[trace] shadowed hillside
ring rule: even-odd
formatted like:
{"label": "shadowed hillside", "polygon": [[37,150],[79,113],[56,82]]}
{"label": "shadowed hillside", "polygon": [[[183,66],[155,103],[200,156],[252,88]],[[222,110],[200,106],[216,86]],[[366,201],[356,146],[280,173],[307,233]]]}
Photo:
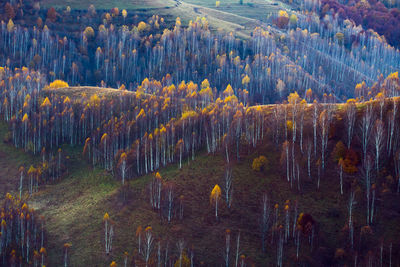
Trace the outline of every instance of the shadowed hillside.
{"label": "shadowed hillside", "polygon": [[[175,243],[184,239],[187,253],[193,253],[195,262],[206,265],[223,262],[223,249],[225,245],[226,229],[230,230],[233,250],[237,236],[240,232],[240,254],[245,255],[247,263],[272,264],[276,262],[278,230],[273,228],[274,220],[285,226],[287,205],[290,231],[298,232],[294,227],[300,213],[310,214],[315,221],[313,249],[301,233],[300,257],[296,256],[296,235],[289,234],[288,242],[285,246],[285,262],[313,264],[331,264],[339,261],[337,254],[340,249],[345,250],[341,260],[351,259],[351,252],[345,248],[349,245],[347,229],[349,193],[356,192],[357,203],[354,208],[355,239],[360,251],[374,249],[358,240],[363,236],[366,205],[363,198],[363,166],[358,162],[355,174],[344,174],[343,183],[344,195],[340,195],[339,171],[335,161],[337,150],[337,144],[344,134],[347,104],[325,104],[333,109],[327,152],[326,169],[319,180],[318,168],[312,165],[311,177],[307,177],[307,167],[301,167],[300,176],[293,181],[286,181],[284,149],[274,143],[274,127],[263,128],[263,135],[255,147],[248,145],[241,146],[239,151],[240,159],[236,159],[234,146],[229,148],[230,160],[228,165],[224,149],[209,154],[204,149],[197,152],[194,161],[190,154],[183,157],[182,169],[177,162],[169,164],[160,170],[164,188],[173,188],[174,204],[171,222],[167,221],[165,207],[155,211],[149,203],[149,186],[154,180],[154,174],[128,178],[127,183],[122,187],[117,169],[107,172],[98,167],[93,168],[82,156],[80,147],[72,148],[63,145],[62,150],[68,159],[67,172],[60,180],[41,186],[40,191],[29,200],[30,205],[46,218],[46,228],[48,239],[48,246],[55,249],[49,250],[48,260],[50,265],[59,265],[63,261],[63,243],[71,243],[70,258],[72,265],[101,265],[112,260],[123,263],[125,251],[129,253],[129,261],[134,259],[138,265],[143,264],[143,256],[139,252],[138,238],[135,234],[137,228],[151,226],[155,240],[153,251],[157,251],[158,241],[164,250],[168,244],[172,263],[177,259]],[[392,205],[398,197],[387,184],[391,171],[383,169],[380,180],[375,181],[379,185],[377,219],[373,226],[373,235],[368,237],[372,245],[383,241],[386,256],[390,243],[400,238],[398,223],[400,210]],[[106,99],[119,99],[122,90],[86,87],[42,90],[43,97],[69,97],[73,101],[99,94]],[[232,170],[233,194],[230,209],[222,197],[219,209],[219,220],[215,220],[214,207],[210,200],[210,192],[215,184],[224,185],[227,168]],[[262,248],[260,239],[263,197],[266,193],[271,209],[271,227],[266,240],[266,254],[261,253]],[[112,220],[115,231],[112,251],[107,257],[104,253],[104,232],[103,215],[107,212]],[[283,105],[269,105],[248,108],[254,111],[263,111],[266,124],[273,124],[273,113]],[[379,100],[371,102],[357,103],[356,121],[361,121],[367,105],[379,106]],[[264,155],[267,161],[260,171],[254,170],[254,159]],[[353,149],[360,158],[362,153],[358,139],[354,139]],[[305,108],[305,118],[312,118],[313,104]],[[393,99],[385,99],[384,112],[389,112]],[[19,152],[4,144],[2,148],[12,155]],[[397,243],[392,243],[393,259],[397,258]],[[300,156],[302,166],[307,166],[305,157]],[[292,116],[292,106],[288,106],[288,119]],[[183,217],[180,219],[180,205],[184,205]],[[24,159],[20,164],[27,165],[31,160]],[[14,181],[14,188],[18,187],[18,180]],[[234,249],[230,259],[234,261]],[[11,163],[17,169],[17,163]]]}

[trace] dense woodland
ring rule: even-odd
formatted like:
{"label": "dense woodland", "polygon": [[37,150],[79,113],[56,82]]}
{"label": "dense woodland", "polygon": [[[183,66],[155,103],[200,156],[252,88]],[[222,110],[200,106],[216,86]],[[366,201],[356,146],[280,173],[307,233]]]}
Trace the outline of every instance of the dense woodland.
{"label": "dense woodland", "polygon": [[[46,14],[34,9],[30,10],[34,25],[28,27],[14,23],[13,19],[18,21],[18,13],[24,13],[24,7],[15,8],[11,6],[12,10],[4,13],[1,29],[1,65],[11,68],[25,66],[45,74],[48,80],[63,79],[71,85],[79,84],[118,87],[124,84],[127,89],[133,90],[146,78],[160,80],[164,77],[170,76],[171,83],[178,84],[182,81],[192,81],[199,84],[206,78],[220,92],[230,83],[236,95],[240,89],[249,91],[249,100],[253,103],[273,103],[283,101],[290,92],[296,91],[304,98],[307,90],[311,89],[321,99],[324,93],[333,95],[338,101],[355,96],[354,87],[359,83],[365,82],[369,87],[380,77],[382,78],[400,69],[400,54],[397,49],[387,44],[381,36],[371,30],[365,30],[355,22],[348,20],[341,22],[337,16],[326,14],[322,20],[318,18],[318,12],[294,13],[289,17],[288,12],[280,12],[276,18],[271,18],[280,28],[255,28],[250,40],[239,40],[232,34],[210,31],[206,18],[199,18],[189,23],[189,27],[183,27],[179,17],[173,26],[168,27],[164,19],[155,15],[144,21],[129,20],[132,24],[126,24],[128,16],[127,11],[123,12],[116,9],[98,14],[93,6],[84,14],[75,14],[67,9],[57,11],[50,8]],[[58,25],[72,22],[71,32],[64,32]]]}
{"label": "dense woodland", "polygon": [[393,1],[350,1],[346,2],[336,1],[322,1],[322,10],[321,15],[331,12],[332,9],[334,14],[338,14],[341,20],[350,19],[358,25],[361,25],[365,28],[374,30],[385,37],[389,43],[398,47],[400,43],[400,30],[397,26],[400,22],[400,3]]}
{"label": "dense woodland", "polygon": [[[226,230],[220,243],[209,249],[224,248],[217,263],[196,256],[196,245],[180,237],[166,241],[149,225],[135,229],[135,251],[125,252],[118,266],[261,266],[243,251],[241,241],[246,234],[258,245],[252,253],[267,256],[271,265],[288,266],[398,266],[400,262],[399,232],[384,224],[391,219],[400,220],[400,143],[399,136],[400,52],[374,30],[364,30],[356,19],[341,21],[334,13],[330,14],[324,4],[304,2],[305,11],[290,15],[284,10],[272,18],[275,27],[255,28],[249,40],[240,40],[233,35],[210,29],[206,18],[199,18],[184,26],[179,17],[172,24],[157,15],[142,19],[123,10],[98,11],[92,6],[85,12],[49,9],[45,12],[29,1],[25,3],[6,2],[0,32],[0,107],[0,114],[9,127],[5,142],[40,157],[39,163],[18,170],[19,194],[15,196],[7,194],[1,206],[0,262],[2,266],[46,265],[46,241],[45,218],[39,218],[25,202],[45,184],[58,182],[67,172],[67,157],[61,147],[66,144],[81,148],[83,157],[92,165],[103,168],[121,183],[120,201],[129,206],[129,181],[150,173],[152,177],[146,186],[146,208],[151,209],[165,223],[185,222],[188,215],[184,195],[178,194],[177,186],[160,175],[159,170],[175,164],[179,169],[197,158],[199,154],[222,155],[225,162],[223,183],[210,185],[209,198],[213,223],[231,219],[225,214],[221,219],[221,210],[234,210],[236,181],[232,175],[232,167],[260,146],[270,147],[279,157],[276,172],[295,195],[321,191],[321,186],[334,184],[335,196],[346,203],[345,225],[340,225],[340,236],[334,239],[338,247],[329,248],[322,222],[302,202],[301,198],[279,202],[271,197],[269,190],[257,197],[260,201],[247,227],[253,232]],[[115,226],[109,211],[102,217],[104,229],[104,254],[112,253]],[[90,90],[77,96],[68,93],[68,86],[91,85],[119,88],[111,95],[92,94]],[[253,172],[267,172],[271,163],[263,153],[252,161]],[[69,33],[60,31],[57,25],[77,20],[79,30]],[[63,263],[68,266],[70,243],[63,246]],[[24,11],[36,22],[27,26]],[[111,266],[117,266],[116,260],[110,258]]]}

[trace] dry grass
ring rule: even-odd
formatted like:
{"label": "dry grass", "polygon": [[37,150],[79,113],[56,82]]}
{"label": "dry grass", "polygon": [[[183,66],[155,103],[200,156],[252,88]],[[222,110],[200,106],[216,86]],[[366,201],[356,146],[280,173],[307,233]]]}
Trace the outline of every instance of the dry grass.
{"label": "dry grass", "polygon": [[61,96],[68,96],[71,100],[75,100],[80,99],[84,96],[87,96],[89,99],[92,95],[96,95],[101,98],[103,97],[110,98],[117,98],[123,95],[126,95],[134,97],[136,94],[133,92],[125,90],[121,90],[110,88],[104,88],[88,86],[79,86],[75,87],[69,87],[53,89],[43,89],[40,94],[44,97],[54,94]]}

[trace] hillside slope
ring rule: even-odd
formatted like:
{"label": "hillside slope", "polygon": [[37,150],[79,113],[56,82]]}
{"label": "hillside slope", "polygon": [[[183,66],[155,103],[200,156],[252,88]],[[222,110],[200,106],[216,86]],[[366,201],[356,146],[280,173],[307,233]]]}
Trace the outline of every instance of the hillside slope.
{"label": "hillside slope", "polygon": [[[284,205],[290,205],[290,221],[292,225],[297,218],[294,214],[297,205],[297,214],[302,212],[310,214],[316,220],[317,232],[313,252],[306,241],[301,247],[301,257],[299,261],[308,264],[316,264],[314,260],[319,258],[321,262],[339,261],[335,257],[336,250],[344,247],[347,242],[346,236],[347,206],[350,189],[355,180],[355,176],[344,176],[344,195],[340,195],[336,165],[329,155],[327,170],[321,181],[321,187],[317,190],[315,169],[310,180],[305,173],[301,175],[301,190],[293,189],[286,180],[281,162],[280,148],[268,142],[263,142],[254,149],[243,147],[240,152],[241,160],[231,162],[234,188],[232,207],[228,209],[225,202],[221,201],[219,220],[215,220],[213,205],[209,201],[209,194],[216,183],[223,187],[226,162],[223,154],[208,154],[202,150],[193,162],[185,158],[182,170],[175,163],[159,171],[165,183],[173,183],[176,200],[183,196],[184,212],[183,221],[176,214],[170,224],[150,207],[148,187],[153,175],[141,176],[128,181],[129,186],[124,189],[127,200],[123,201],[121,183],[109,173],[101,169],[93,169],[81,156],[82,148],[61,147],[68,156],[68,173],[60,180],[44,186],[29,200],[29,204],[45,217],[48,236],[49,266],[59,266],[63,260],[63,244],[67,242],[72,244],[70,258],[72,266],[105,266],[113,260],[122,265],[124,252],[128,252],[130,261],[134,258],[139,265],[144,261],[138,250],[138,240],[135,234],[137,228],[151,226],[156,240],[161,242],[163,248],[169,243],[170,253],[177,259],[176,241],[183,238],[187,248],[194,252],[195,262],[208,266],[222,264],[226,230],[231,229],[232,248],[238,232],[241,233],[240,252],[245,255],[248,263],[254,262],[257,266],[274,264],[276,260],[276,244],[267,243],[267,254],[261,253],[260,229],[261,206],[263,193],[267,193],[271,205],[278,204],[278,220],[284,223],[285,219]],[[387,250],[387,241],[400,239],[399,210],[394,205],[398,196],[390,194],[380,196],[379,218],[374,229],[374,238],[383,238]],[[18,187],[18,179],[9,179],[16,176],[19,165],[28,166],[39,159],[12,147],[8,144],[1,144],[0,153],[10,155],[0,158],[0,164],[9,166],[12,171],[2,183],[11,189]],[[104,234],[103,215],[107,211],[115,226],[115,234],[112,253],[107,256],[104,252]],[[361,193],[357,198],[354,219],[357,225],[356,229],[357,235],[364,224],[365,204]],[[262,172],[256,172],[251,167],[253,159],[261,155],[267,156],[268,164]],[[290,240],[285,250],[284,258],[287,264],[296,262],[294,240]],[[329,141],[329,151],[332,151],[338,137],[334,134]],[[334,129],[340,127],[340,117],[336,117]],[[1,127],[3,137],[7,132],[5,124]],[[84,88],[85,94],[90,95],[90,88]],[[274,106],[263,106],[271,110]],[[347,253],[342,257],[349,257]]]}

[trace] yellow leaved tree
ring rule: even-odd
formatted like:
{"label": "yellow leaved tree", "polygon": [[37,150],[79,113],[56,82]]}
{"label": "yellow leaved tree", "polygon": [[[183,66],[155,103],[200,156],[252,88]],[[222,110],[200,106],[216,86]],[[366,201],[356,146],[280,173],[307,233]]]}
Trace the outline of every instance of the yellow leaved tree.
{"label": "yellow leaved tree", "polygon": [[60,88],[69,87],[68,83],[64,81],[60,80],[56,80],[49,84],[50,85],[46,88],[51,89],[55,89]]}
{"label": "yellow leaved tree", "polygon": [[212,190],[210,196],[210,202],[215,204],[215,214],[217,221],[218,219],[218,203],[221,196],[221,190],[218,184],[216,184]]}

